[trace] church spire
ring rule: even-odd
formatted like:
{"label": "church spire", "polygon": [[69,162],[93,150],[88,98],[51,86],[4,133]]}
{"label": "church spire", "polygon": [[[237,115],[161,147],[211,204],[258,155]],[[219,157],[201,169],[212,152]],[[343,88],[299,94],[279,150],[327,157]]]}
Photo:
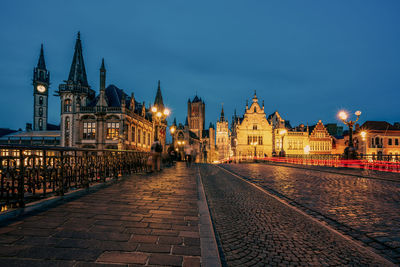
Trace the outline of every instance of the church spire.
{"label": "church spire", "polygon": [[104,63],[104,58],[102,58],[102,61],[100,71],[100,90],[105,90],[106,84],[106,71]]}
{"label": "church spire", "polygon": [[221,122],[225,121],[224,113],[223,104],[222,102],[222,108],[221,112],[220,119]]}
{"label": "church spire", "polygon": [[84,86],[89,86],[87,80],[86,72],[83,57],[81,40],[80,39],[80,32],[78,32],[73,59],[71,66],[69,75],[68,80],[71,82],[75,84],[80,84]]}
{"label": "church spire", "polygon": [[42,70],[46,70],[46,66],[44,56],[43,48],[43,44],[41,44],[41,47],[40,54],[37,66],[37,68]]}
{"label": "church spire", "polygon": [[158,82],[158,87],[156,97],[154,102],[154,106],[156,106],[160,109],[163,109],[164,107],[162,95],[161,93],[160,80]]}

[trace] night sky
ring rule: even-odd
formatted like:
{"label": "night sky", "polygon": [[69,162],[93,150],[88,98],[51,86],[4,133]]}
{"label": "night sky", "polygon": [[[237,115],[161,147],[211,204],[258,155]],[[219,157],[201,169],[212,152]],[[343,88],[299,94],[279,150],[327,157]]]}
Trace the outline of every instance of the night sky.
{"label": "night sky", "polygon": [[138,101],[153,102],[156,93],[157,81],[160,80],[165,104],[172,109],[172,117],[183,123],[186,115],[188,97],[193,98],[196,93],[206,102],[206,125],[217,120],[223,102],[226,116],[230,119],[236,107],[239,115],[243,115],[246,99],[251,99],[255,89],[260,100],[264,100],[267,115],[276,110],[294,126],[303,123],[315,124],[320,118],[324,123],[339,122],[335,114],[343,108],[353,112],[359,109],[363,112],[360,120],[385,120],[392,123],[400,120],[400,1],[365,1],[319,1],[145,1],[33,1],[0,1],[0,91],[0,128],[24,128],[26,122],[33,122],[33,88],[31,84],[33,67],[37,64],[41,44],[43,42],[47,67],[51,74],[51,96],[49,100],[49,123],[59,124],[60,100],[53,95],[60,83],[68,77],[77,31],[81,32],[84,56],[89,83],[94,90],[99,91],[99,67],[104,56],[107,70],[107,84],[114,84],[129,94],[133,91]]}

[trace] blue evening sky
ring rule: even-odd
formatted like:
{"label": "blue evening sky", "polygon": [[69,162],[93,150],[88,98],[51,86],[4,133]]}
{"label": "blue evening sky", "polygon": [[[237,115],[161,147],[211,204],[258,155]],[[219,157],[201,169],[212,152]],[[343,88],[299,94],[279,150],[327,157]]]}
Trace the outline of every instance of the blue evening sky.
{"label": "blue evening sky", "polygon": [[236,107],[239,115],[243,115],[246,99],[251,99],[255,89],[260,100],[264,100],[267,115],[277,110],[294,126],[303,123],[315,124],[320,118],[324,123],[337,122],[336,113],[343,108],[353,112],[359,108],[363,113],[360,121],[373,120],[400,121],[400,1],[345,0],[341,1],[277,1],[151,1],[98,1],[55,1],[5,0],[0,2],[0,91],[0,127],[24,128],[26,122],[32,122],[33,102],[32,71],[38,60],[40,44],[44,43],[46,64],[51,73],[51,96],[49,102],[49,122],[59,124],[60,100],[53,95],[59,84],[68,77],[77,32],[81,31],[86,68],[90,86],[98,92],[101,57],[105,58],[107,73],[107,84],[114,84],[128,93],[134,92],[138,101],[153,102],[158,80],[160,80],[165,104],[172,109],[172,117],[183,123],[186,115],[188,97],[193,98],[196,93],[206,101],[206,125],[217,120],[223,102],[226,116],[230,119]]}

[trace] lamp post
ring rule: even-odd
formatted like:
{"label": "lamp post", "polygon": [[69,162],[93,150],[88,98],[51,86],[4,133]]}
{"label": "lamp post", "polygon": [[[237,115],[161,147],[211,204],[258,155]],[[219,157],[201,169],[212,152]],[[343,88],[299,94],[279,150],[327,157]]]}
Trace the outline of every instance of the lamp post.
{"label": "lamp post", "polygon": [[[166,117],[170,115],[170,110],[166,108],[163,107],[163,106],[159,108],[157,106],[153,106],[151,109],[151,110],[153,114],[152,118],[153,118],[154,127],[155,131],[154,136],[154,140],[159,139],[159,127],[161,124],[166,118]],[[165,145],[164,143],[163,146]]]}
{"label": "lamp post", "polygon": [[173,124],[170,128],[170,132],[172,139],[172,143],[174,146],[174,134],[176,130],[175,124],[174,126]]}
{"label": "lamp post", "polygon": [[345,111],[341,111],[338,113],[338,117],[341,119],[343,123],[349,127],[349,142],[347,147],[345,148],[344,153],[344,157],[347,159],[355,159],[357,158],[357,154],[354,147],[353,140],[353,128],[354,124],[358,121],[361,114],[361,111],[356,111],[355,114],[357,117],[355,121],[347,120],[348,116],[348,115]]}
{"label": "lamp post", "polygon": [[282,131],[281,129],[279,133],[281,136],[281,151],[279,152],[279,156],[281,157],[285,157],[285,153],[283,145],[284,137],[284,136],[287,132],[287,130],[286,129],[282,129]]}

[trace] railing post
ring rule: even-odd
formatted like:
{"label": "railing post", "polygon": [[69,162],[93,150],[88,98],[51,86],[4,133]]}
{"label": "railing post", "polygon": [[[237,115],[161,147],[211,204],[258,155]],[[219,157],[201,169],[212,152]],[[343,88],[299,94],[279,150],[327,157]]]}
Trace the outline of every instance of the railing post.
{"label": "railing post", "polygon": [[42,187],[43,185],[43,196],[46,196],[46,192],[47,184],[46,180],[47,176],[47,167],[46,167],[47,165],[46,150],[43,150],[43,160],[42,164],[43,168],[43,175],[42,173],[43,182]]}
{"label": "railing post", "polygon": [[23,151],[21,148],[19,151],[19,157],[20,163],[18,185],[18,203],[20,208],[22,208],[25,206],[24,199],[24,162]]}
{"label": "railing post", "polygon": [[63,151],[60,151],[60,158],[61,164],[60,168],[61,166],[60,173],[60,179],[61,187],[59,184],[60,188],[59,191],[61,196],[65,195],[64,194],[64,155]]}

